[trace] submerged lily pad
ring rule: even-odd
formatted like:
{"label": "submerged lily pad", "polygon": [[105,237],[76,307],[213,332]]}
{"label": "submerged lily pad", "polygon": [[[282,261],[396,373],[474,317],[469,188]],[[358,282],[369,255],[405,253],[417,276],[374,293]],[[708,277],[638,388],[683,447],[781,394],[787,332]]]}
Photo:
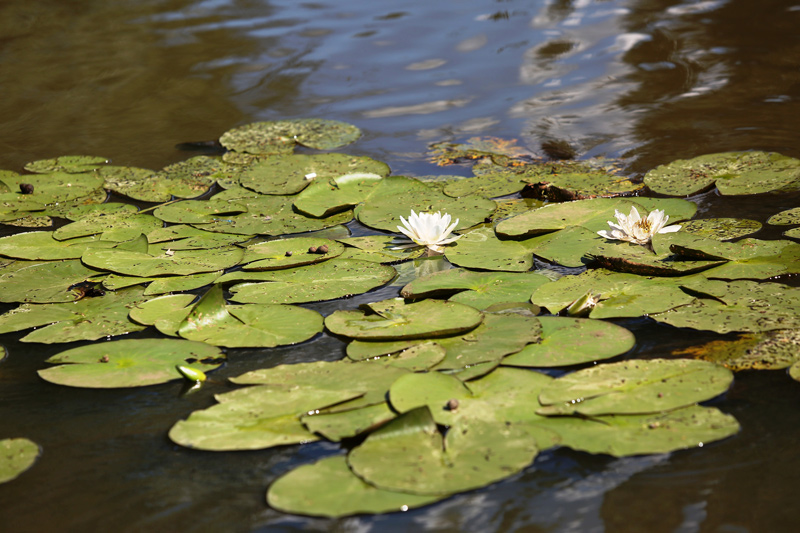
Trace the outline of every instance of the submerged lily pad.
{"label": "submerged lily pad", "polygon": [[379,489],[365,482],[351,471],[344,456],[335,456],[322,459],[313,464],[300,466],[279,478],[271,485],[267,493],[267,503],[274,508],[289,513],[335,518],[366,513],[381,513],[402,511],[426,505],[441,500],[443,496],[423,496]]}
{"label": "submerged lily pad", "polygon": [[391,266],[382,265],[366,261],[347,259],[333,259],[325,262],[290,269],[255,272],[232,272],[219,279],[217,283],[226,283],[234,281],[246,281],[231,287],[232,300],[243,303],[295,303],[328,300],[363,293],[387,283],[395,276],[396,272]]}
{"label": "submerged lily pad", "polygon": [[667,411],[710,399],[726,391],[733,380],[733,374],[725,367],[704,361],[684,359],[669,360],[663,359],[631,360],[599,365],[565,375],[555,380],[540,393],[539,400],[545,406],[537,411],[541,415],[562,415],[577,414],[585,416],[595,416],[611,414],[641,414]]}
{"label": "submerged lily pad", "polygon": [[26,438],[5,438],[0,441],[0,484],[10,481],[16,478],[31,467],[41,454],[41,450],[38,444]]}
{"label": "submerged lily pad", "polygon": [[208,371],[220,367],[226,356],[218,349],[203,343],[172,339],[126,339],[120,341],[90,344],[62,352],[49,358],[44,362],[60,365],[38,371],[39,376],[52,383],[74,387],[93,388],[122,388],[144,386],[168,382],[182,377],[175,369],[176,364],[185,364]]}
{"label": "submerged lily pad", "polygon": [[706,360],[720,364],[734,371],[770,369],[783,369],[793,366],[800,358],[800,330],[779,330],[753,334],[745,334],[734,340],[718,340],[680,350],[672,353],[682,357],[691,357]]}
{"label": "submerged lily pad", "polygon": [[387,340],[422,338],[452,335],[456,333],[469,331],[479,325],[483,319],[482,313],[470,306],[452,302],[444,302],[433,300],[425,300],[415,303],[405,304],[402,299],[393,299],[369,305],[372,314],[361,311],[337,311],[325,318],[325,326],[335,334],[358,339]]}
{"label": "submerged lily pad", "polygon": [[[404,414],[371,434],[364,442],[349,453],[348,464],[357,475],[379,489],[425,495],[443,495],[478,488],[512,475],[530,464],[538,451],[529,435],[515,426],[476,420],[462,420],[442,437],[427,407],[422,407]],[[408,454],[409,449],[416,451]]]}
{"label": "submerged lily pad", "polygon": [[657,167],[646,174],[644,181],[649,188],[658,193],[675,196],[688,196],[708,189],[715,185],[722,195],[732,195],[755,194],[777,190],[800,180],[800,160],[778,154],[755,151],[720,153],[706,155],[687,160],[679,160]]}
{"label": "submerged lily pad", "polygon": [[614,324],[597,320],[562,317],[538,317],[541,324],[541,342],[529,344],[517,352],[503,359],[501,364],[510,366],[533,367],[555,367],[579,364],[610,358],[625,353],[635,346],[635,337],[629,330]]}

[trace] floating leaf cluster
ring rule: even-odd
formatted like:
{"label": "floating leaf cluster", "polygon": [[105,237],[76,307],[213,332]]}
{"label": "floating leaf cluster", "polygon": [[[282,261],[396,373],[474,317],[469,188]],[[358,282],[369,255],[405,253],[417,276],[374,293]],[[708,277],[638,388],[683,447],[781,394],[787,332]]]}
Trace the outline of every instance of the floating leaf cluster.
{"label": "floating leaf cluster", "polygon": [[[236,348],[266,348],[303,343],[324,332],[347,343],[343,360],[282,365],[251,371],[230,379],[239,388],[215,396],[216,405],[192,413],[169,429],[169,439],[182,446],[211,451],[252,450],[319,440],[348,441],[347,453],[294,469],[273,483],[266,494],[269,505],[287,512],[326,516],[387,512],[421,506],[507,478],[532,465],[540,451],[556,446],[617,456],[667,452],[697,446],[735,434],[739,424],[717,408],[699,405],[727,391],[734,369],[789,368],[793,377],[800,376],[796,347],[800,328],[800,289],[765,279],[798,272],[799,245],[792,241],[743,238],[760,230],[758,222],[734,219],[694,219],[698,206],[686,199],[641,197],[646,190],[681,197],[715,185],[725,194],[742,194],[791,187],[798,177],[794,160],[771,153],[718,154],[653,170],[643,182],[623,176],[605,161],[542,163],[515,145],[492,140],[434,147],[439,163],[475,161],[472,178],[452,176],[442,180],[395,176],[382,161],[340,153],[294,154],[295,145],[330,151],[357,140],[359,129],[334,120],[304,119],[249,124],[224,133],[219,141],[229,151],[221,157],[198,156],[157,171],[111,165],[102,157],[67,156],[26,164],[27,175],[0,170],[0,222],[40,228],[0,238],[0,301],[20,304],[0,317],[0,333],[29,331],[21,342],[56,343],[99,340],[154,328],[163,336],[83,344],[52,356],[38,375],[54,384],[91,388],[137,387],[183,379],[198,383],[226,361],[235,364]],[[630,330],[603,319],[640,317],[677,327],[740,334],[738,340],[696,347],[671,359],[624,359],[637,342]],[[454,239],[441,246],[444,256],[420,258],[424,250],[396,248],[397,225],[412,212],[446,214],[457,220]],[[659,213],[682,226],[679,232],[655,235],[647,245],[611,241],[598,235],[619,212]],[[0,482],[12,479],[39,455],[35,443],[0,440]],[[391,297],[321,315],[312,304],[379,290]],[[144,209],[106,200],[108,191],[156,206]],[[795,212],[778,213],[769,223],[800,223]]]}

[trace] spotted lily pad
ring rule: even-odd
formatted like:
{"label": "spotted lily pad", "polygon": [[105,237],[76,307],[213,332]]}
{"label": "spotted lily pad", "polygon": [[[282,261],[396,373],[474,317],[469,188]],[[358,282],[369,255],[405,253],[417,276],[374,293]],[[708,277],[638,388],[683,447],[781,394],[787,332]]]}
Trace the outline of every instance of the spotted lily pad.
{"label": "spotted lily pad", "polygon": [[[34,202],[43,205],[65,202],[86,196],[103,187],[103,180],[93,173],[82,173],[74,174],[63,172],[54,173],[19,175],[12,176],[4,175],[1,179],[11,192],[0,193],[0,202],[22,202],[22,206]],[[30,187],[31,193],[23,193],[21,189]]]}
{"label": "spotted lily pad", "polygon": [[700,278],[682,285],[696,296],[703,296],[690,304],[662,313],[651,315],[653,319],[679,327],[685,327],[726,333],[734,331],[747,332],[760,332],[781,329],[789,329],[800,328],[800,289],[777,283],[759,283],[743,280],[728,282]]}
{"label": "spotted lily pad", "polygon": [[52,383],[74,387],[93,388],[121,388],[145,386],[167,382],[181,377],[175,368],[176,364],[188,365],[208,371],[219,367],[226,357],[219,349],[202,343],[172,339],[126,339],[120,341],[90,344],[62,352],[49,358],[44,362],[60,365],[38,371],[39,376]]}
{"label": "spotted lily pad", "polygon": [[300,211],[316,217],[327,216],[333,213],[351,208],[368,199],[370,195],[388,172],[388,166],[387,171],[381,174],[362,170],[328,178],[316,176],[308,187],[300,193],[294,203],[295,207]]}
{"label": "spotted lily pad", "polygon": [[126,275],[149,277],[163,275],[186,275],[205,272],[211,272],[231,267],[239,263],[243,256],[243,250],[235,247],[207,250],[180,250],[171,252],[165,251],[155,254],[114,249],[102,250],[89,250],[84,253],[81,258],[84,263],[95,268],[111,271]]}
{"label": "spotted lily pad", "polygon": [[[667,252],[657,254],[647,247],[626,242],[616,241],[607,241],[599,244],[587,254],[586,259],[592,266],[618,272],[623,272],[645,276],[682,276],[699,273],[725,263],[725,259],[710,259],[701,260]],[[656,234],[652,242],[654,248],[659,249],[659,241],[672,242],[677,234]]]}
{"label": "spotted lily pad", "polygon": [[344,250],[344,245],[334,240],[312,237],[297,237],[297,238],[268,241],[248,246],[242,261],[245,270],[278,270],[322,262],[340,256]]}
{"label": "spotted lily pad", "polygon": [[162,248],[173,250],[183,250],[220,248],[229,246],[233,244],[242,243],[250,239],[252,235],[239,235],[209,232],[186,225],[173,225],[153,230],[147,234],[147,239],[150,244],[161,244]]}
{"label": "spotted lily pad", "polygon": [[98,170],[98,175],[104,179],[104,187],[109,190],[136,200],[151,202],[165,202],[171,200],[173,195],[173,188],[170,182],[159,178],[155,171],[141,168],[117,166],[105,166]]}
{"label": "spotted lily pad", "polygon": [[577,450],[598,454],[606,454],[618,457],[644,454],[667,453],[676,450],[702,446],[707,443],[726,438],[738,432],[740,427],[734,417],[723,413],[717,409],[693,405],[669,411],[638,415],[608,415],[589,418],[569,417],[553,417],[548,419],[541,425],[555,432],[559,437],[561,444]]}
{"label": "spotted lily pad", "polygon": [[121,242],[136,238],[141,234],[145,234],[163,225],[159,219],[151,215],[143,214],[132,214],[125,210],[118,210],[111,213],[107,212],[101,212],[87,215],[76,221],[58,228],[53,234],[54,239],[65,240],[92,235],[99,235],[102,240]]}
{"label": "spotted lily pad", "polygon": [[190,448],[213,451],[254,450],[289,444],[312,442],[319,438],[307,430],[300,421],[300,414],[345,401],[363,395],[363,390],[333,390],[329,389],[275,386],[258,386],[237,390],[215,396],[220,403],[209,408],[193,412],[187,419],[178,422],[169,430],[169,438],[177,444]]}
{"label": "spotted lily pad", "polygon": [[22,338],[22,342],[59,343],[71,342],[79,340],[94,340],[141,330],[145,327],[128,320],[128,308],[145,299],[141,289],[136,287],[113,292],[108,291],[102,296],[81,299],[76,302],[44,304],[24,304],[0,316],[0,333],[24,330],[30,328],[39,328]]}
{"label": "spotted lily pad", "polygon": [[[349,175],[366,175],[381,177],[389,175],[390,169],[386,164],[365,156],[357,156],[335,153],[313,155],[295,154],[270,157],[252,164],[240,175],[239,182],[241,186],[261,194],[280,195],[292,195],[302,191],[311,184],[324,183],[339,184],[337,178]],[[320,217],[349,208],[346,204],[337,209],[331,209],[323,211],[300,209],[312,216]]]}
{"label": "spotted lily pad", "polygon": [[734,371],[767,369],[783,369],[793,366],[800,358],[800,330],[778,330],[754,334],[744,334],[734,340],[717,340],[680,350],[672,353],[681,357],[692,357],[714,362],[722,365]]}
{"label": "spotted lily pad", "polygon": [[352,143],[360,137],[361,133],[357,127],[340,121],[321,119],[298,119],[278,121],[253,123],[235,128],[224,133],[220,138],[220,143],[230,150],[255,154],[279,154],[290,153],[296,143],[312,148],[323,150],[330,150]]}
{"label": "spotted lily pad", "polygon": [[395,249],[395,237],[386,235],[372,235],[366,236],[337,239],[342,243],[348,246],[343,252],[342,258],[366,260],[372,262],[385,263],[392,263],[420,257],[425,253],[425,249],[421,247],[402,249]]}
{"label": "spotted lily pad", "polygon": [[401,295],[406,298],[417,299],[422,297],[445,296],[456,293],[450,297],[450,301],[454,301],[482,309],[499,302],[524,302],[529,300],[531,295],[537,288],[550,281],[547,277],[534,272],[518,273],[503,272],[495,273],[474,272],[461,269],[451,269],[420,278],[405,286],[401,291]]}
{"label": "spotted lily pad", "polygon": [[[371,434],[362,444],[352,450],[348,456],[348,464],[357,475],[379,489],[426,495],[442,495],[482,487],[516,473],[530,464],[538,451],[531,437],[516,426],[479,420],[463,420],[448,431],[447,435],[443,438],[426,406],[404,414]],[[416,450],[413,454],[406,453],[408,449]]]}
{"label": "spotted lily pad", "polygon": [[218,283],[244,281],[231,287],[232,300],[243,303],[295,303],[328,300],[365,292],[385,284],[395,276],[395,271],[392,267],[365,261],[346,259],[334,259],[319,263],[290,269],[253,272],[232,272],[219,279]]}
{"label": "spotted lily pad", "polygon": [[189,200],[167,204],[159,207],[153,212],[154,217],[169,223],[180,224],[206,223],[235,214],[246,212],[247,208],[242,204],[217,199],[218,200]]}
{"label": "spotted lily pad", "polygon": [[38,262],[34,261],[17,261],[0,269],[0,284],[4,288],[0,293],[0,301],[6,302],[52,303],[76,301],[86,293],[74,286],[88,280],[99,282],[106,274],[86,267],[78,260]]}
{"label": "spotted lily pad", "polygon": [[541,324],[541,342],[529,344],[517,352],[503,359],[501,364],[510,366],[531,367],[555,367],[579,364],[610,358],[623,354],[635,346],[635,337],[629,330],[614,324],[597,320],[562,317],[538,317]]}
{"label": "spotted lily pad", "polygon": [[649,360],[632,360],[599,365],[564,375],[542,390],[538,400],[545,406],[536,412],[545,415],[562,415],[577,414],[585,416],[595,416],[611,414],[641,414],[667,411],[710,399],[726,391],[733,380],[733,374],[726,368],[709,362],[685,359],[653,359]]}
{"label": "spotted lily pad", "polygon": [[468,331],[479,325],[483,319],[482,313],[470,306],[452,302],[444,302],[433,300],[425,300],[415,303],[405,304],[401,298],[376,303],[369,306],[371,312],[339,310],[325,318],[325,327],[335,334],[358,339],[389,340],[445,336]]}
{"label": "spotted lily pad", "polygon": [[533,267],[533,254],[529,246],[524,242],[498,239],[494,231],[490,228],[480,228],[464,234],[457,242],[446,247],[445,254],[448,261],[461,267],[512,272],[526,272]]}
{"label": "spotted lily pad", "polygon": [[681,232],[708,238],[719,240],[728,240],[748,235],[760,231],[762,224],[753,220],[733,218],[713,218],[711,219],[696,219],[681,223]]}
{"label": "spotted lily pad", "polygon": [[496,173],[484,174],[475,177],[453,180],[444,187],[443,192],[449,196],[455,197],[459,197],[471,195],[478,195],[485,198],[494,198],[508,195],[516,193],[522,190],[528,184],[519,173],[511,171],[501,171]]}
{"label": "spotted lily pad", "polygon": [[88,172],[100,168],[108,162],[107,158],[96,156],[60,156],[56,158],[36,161],[28,163],[24,166],[25,170],[37,173],[49,173],[56,172],[75,173]]}
{"label": "spotted lily pad", "polygon": [[300,466],[279,478],[271,485],[267,493],[267,503],[275,509],[289,513],[336,518],[358,514],[402,511],[426,505],[442,499],[442,496],[424,496],[379,489],[365,482],[351,471],[347,464],[344,456],[335,456],[322,459],[313,464]]}
{"label": "spotted lily pad", "polygon": [[633,274],[614,272],[603,269],[592,269],[575,276],[564,276],[551,284],[541,286],[536,290],[531,298],[532,303],[546,307],[551,313],[559,313],[587,292],[599,299],[598,303],[592,307],[588,314],[588,318],[604,318],[633,317],[662,312],[692,302],[695,298],[680,288],[681,281],[689,278],[664,278],[640,276]]}
{"label": "spotted lily pad", "polygon": [[687,160],[679,160],[658,167],[648,172],[644,179],[645,184],[653,191],[663,194],[675,196],[688,196],[708,189],[715,185],[722,195],[733,195],[756,194],[777,190],[800,180],[800,160],[778,154],[753,151],[710,154]]}
{"label": "spotted lily pad", "polygon": [[684,235],[681,239],[676,235],[671,242],[669,250],[683,257],[693,257],[728,260],[725,263],[708,270],[704,273],[707,277],[723,279],[765,279],[779,275],[800,273],[800,244],[785,240],[768,241],[755,239],[742,239],[734,243],[719,242],[709,239],[688,240]]}
{"label": "spotted lily pad", "polygon": [[33,466],[41,453],[41,450],[38,444],[26,438],[5,438],[0,441],[0,484],[11,481]]}

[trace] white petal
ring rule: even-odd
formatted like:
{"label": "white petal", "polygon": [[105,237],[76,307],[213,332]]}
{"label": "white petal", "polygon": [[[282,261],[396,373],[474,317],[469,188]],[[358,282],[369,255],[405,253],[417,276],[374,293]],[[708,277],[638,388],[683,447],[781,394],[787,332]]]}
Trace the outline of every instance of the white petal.
{"label": "white petal", "polygon": [[672,225],[663,228],[658,231],[658,233],[667,233],[676,232],[681,229],[681,225]]}

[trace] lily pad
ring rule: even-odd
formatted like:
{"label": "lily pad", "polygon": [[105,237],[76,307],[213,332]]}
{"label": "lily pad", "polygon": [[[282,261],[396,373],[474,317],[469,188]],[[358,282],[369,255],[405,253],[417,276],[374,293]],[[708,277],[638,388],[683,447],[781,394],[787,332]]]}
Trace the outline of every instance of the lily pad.
{"label": "lily pad", "polygon": [[528,367],[555,367],[579,364],[610,358],[623,354],[635,346],[635,337],[629,330],[614,324],[597,320],[560,317],[538,317],[541,324],[541,342],[529,344],[517,352],[503,359],[501,365]]}
{"label": "lily pad", "polygon": [[793,366],[800,358],[800,330],[777,330],[755,334],[744,334],[734,340],[716,340],[700,345],[673,352],[676,356],[697,358],[723,365],[735,372],[744,370],[783,369]]}
{"label": "lily pad", "polygon": [[9,265],[4,266],[0,271],[0,285],[4,286],[0,294],[0,302],[54,303],[75,301],[83,297],[85,293],[74,286],[85,281],[90,280],[99,282],[106,274],[86,267],[78,260],[38,262],[34,261],[17,261]]}
{"label": "lily pad", "polygon": [[104,188],[136,200],[151,202],[165,202],[171,200],[173,195],[173,188],[170,182],[159,178],[154,170],[140,168],[117,166],[105,166],[96,171],[104,180]]}
{"label": "lily pad", "polygon": [[787,225],[800,224],[800,207],[782,211],[772,216],[767,219],[767,224],[774,225]]}
{"label": "lily pad", "polygon": [[681,232],[699,236],[719,240],[728,240],[745,236],[756,232],[760,230],[762,226],[758,221],[745,219],[729,218],[715,218],[711,219],[696,219],[681,223]]}
{"label": "lily pad", "polygon": [[13,480],[30,468],[31,468],[42,452],[38,444],[26,438],[5,438],[0,441],[0,484]]}
{"label": "lily pad", "polygon": [[77,173],[88,172],[103,167],[108,161],[106,158],[97,156],[61,156],[51,159],[40,160],[28,163],[24,167],[27,171],[37,173],[50,173],[54,172]]}
{"label": "lily pad", "polygon": [[278,270],[317,263],[337,257],[343,253],[345,246],[334,240],[312,237],[299,237],[290,239],[283,239],[258,243],[247,247],[242,263],[246,271],[261,270]]}
{"label": "lily pad", "polygon": [[455,180],[448,183],[443,190],[445,194],[456,198],[471,195],[478,195],[485,198],[494,198],[508,195],[516,193],[522,190],[528,184],[520,174],[510,171],[502,171],[489,174],[484,174],[474,177]]}
{"label": "lily pad", "polygon": [[366,200],[389,172],[388,167],[385,173],[366,172],[362,170],[329,178],[316,176],[308,187],[300,193],[294,203],[295,207],[301,212],[318,217],[324,216],[353,207]]}
{"label": "lily pad", "polygon": [[474,272],[461,269],[451,269],[420,278],[405,286],[401,291],[401,297],[413,299],[454,294],[450,297],[450,301],[454,301],[482,309],[501,302],[526,302],[537,288],[550,281],[547,277],[534,272],[518,273],[501,272],[495,273]]}
{"label": "lily pad", "polygon": [[219,368],[226,356],[218,349],[203,343],[172,339],[126,339],[118,341],[91,344],[65,351],[49,358],[44,362],[60,365],[38,371],[39,376],[49,382],[72,387],[95,388],[123,388],[145,386],[167,382],[182,377],[175,369],[175,364],[187,364],[207,371]]}
{"label": "lily pad", "polygon": [[343,258],[358,259],[381,263],[392,263],[420,257],[426,251],[421,247],[395,250],[395,237],[386,235],[369,235],[371,236],[352,237],[337,240],[342,243],[350,247],[343,252]]}
{"label": "lily pad", "polygon": [[670,411],[639,415],[609,415],[590,418],[566,417],[551,417],[542,425],[558,434],[562,445],[578,450],[599,454],[606,454],[618,457],[643,454],[666,453],[676,450],[702,446],[707,443],[723,439],[737,433],[740,427],[734,417],[720,412],[718,409],[694,405]]}
{"label": "lily pad", "polygon": [[159,219],[151,215],[143,214],[132,214],[126,210],[117,210],[111,213],[104,211],[87,215],[72,223],[62,226],[53,232],[53,238],[63,241],[70,239],[92,235],[100,235],[100,239],[109,241],[122,242],[136,238],[141,234],[145,234],[163,225]]}
{"label": "lily pad", "polygon": [[472,397],[472,392],[463,382],[456,378],[439,372],[429,372],[431,373],[409,374],[398,378],[392,385],[389,391],[389,400],[393,408],[401,414],[423,406],[427,406],[434,420],[441,424],[448,424],[449,419],[440,420],[440,413],[448,413],[451,409],[450,405],[458,405],[459,402]]}
{"label": "lily pad", "polygon": [[322,317],[315,311],[294,306],[274,305],[267,304],[240,306],[225,306],[221,286],[215,285],[194,306],[186,318],[179,326],[178,332],[181,337],[219,346],[242,348],[243,347],[271,347],[294,344],[305,341],[322,331]]}
{"label": "lily pad", "polygon": [[657,167],[646,174],[644,181],[649,188],[658,193],[675,196],[688,196],[708,189],[715,185],[722,195],[733,195],[756,194],[777,190],[800,180],[800,160],[778,154],[755,151],[720,153],[706,155],[687,160],[679,160]]}
{"label": "lily pad", "polygon": [[209,200],[188,200],[167,204],[156,208],[153,213],[154,217],[168,223],[179,224],[208,223],[229,215],[242,213],[247,211],[247,207],[239,203],[216,199]]}
{"label": "lily pad", "polygon": [[[366,201],[355,209],[355,215],[361,223],[376,229],[393,232],[397,232],[397,226],[401,224],[400,217],[408,217],[411,211],[420,212],[438,212],[447,213],[459,221],[456,231],[481,223],[493,213],[496,204],[490,200],[474,195],[458,198],[451,198],[428,184],[415,179],[401,176],[390,176],[379,182]],[[398,198],[402,198],[402,202],[398,202]]]}
{"label": "lily pad", "polygon": [[138,303],[131,308],[129,314],[130,319],[141,324],[154,326],[162,333],[169,336],[177,336],[177,332],[181,324],[191,310],[190,304],[197,298],[192,294],[176,294],[157,297]]}
{"label": "lily pad", "polygon": [[84,263],[92,267],[132,276],[149,277],[163,275],[185,275],[222,270],[234,266],[239,263],[243,256],[243,250],[235,247],[207,250],[180,250],[170,253],[165,251],[156,255],[149,253],[127,251],[118,249],[98,250],[89,250],[84,253],[81,258]]}
{"label": "lily pad", "polygon": [[499,240],[491,228],[480,228],[464,234],[457,242],[446,247],[445,254],[448,261],[461,267],[512,272],[527,272],[533,267],[533,254],[527,243],[510,240]]}
{"label": "lily pad", "polygon": [[[515,426],[475,420],[464,420],[449,430],[446,437],[442,437],[427,407],[422,407],[404,414],[371,434],[364,442],[349,453],[348,464],[357,475],[372,485],[384,490],[398,491],[426,495],[442,495],[479,488],[514,474],[530,464],[538,451],[529,435]],[[406,453],[408,449],[415,450],[413,454]]]}
{"label": "lily pad", "polygon": [[0,316],[0,333],[24,330],[30,328],[39,328],[22,338],[21,342],[63,343],[81,340],[93,340],[143,330],[144,326],[131,322],[128,318],[128,308],[145,299],[140,288],[133,288],[112,292],[108,291],[102,296],[81,299],[75,302],[44,304],[23,304]]}
{"label": "lily pad", "polygon": [[345,401],[362,395],[364,391],[319,389],[311,387],[258,386],[237,390],[215,396],[220,403],[209,408],[193,412],[187,419],[178,422],[169,430],[169,438],[177,444],[190,448],[211,451],[254,450],[289,444],[312,442],[320,438],[307,430],[300,421],[301,414]]}
{"label": "lily pad", "polygon": [[605,318],[634,317],[661,312],[692,302],[695,297],[680,289],[680,283],[690,278],[664,278],[640,276],[633,274],[614,272],[603,269],[592,269],[575,276],[564,276],[551,284],[541,286],[534,292],[531,301],[536,304],[545,307],[553,314],[561,312],[573,302],[588,292],[597,297],[600,301],[589,311],[588,318]]}
{"label": "lily pad", "polygon": [[406,510],[426,505],[442,499],[442,496],[423,496],[379,489],[365,482],[350,470],[344,456],[335,456],[322,459],[313,464],[300,466],[279,478],[271,485],[267,493],[267,503],[274,508],[289,513],[335,518],[366,513],[383,513]]}
{"label": "lily pad", "polygon": [[[697,260],[668,252],[657,254],[645,246],[619,241],[607,241],[599,244],[586,255],[586,260],[592,267],[646,276],[684,276],[705,271],[727,262],[723,259]],[[654,248],[659,249],[659,241],[672,242],[677,234],[655,234],[652,243]]]}
{"label": "lily pad", "polygon": [[374,429],[395,418],[397,414],[384,402],[362,407],[334,412],[325,412],[325,410],[314,410],[300,417],[301,421],[309,431],[321,435],[327,439],[336,442],[359,435]]}
{"label": "lily pad", "polygon": [[393,340],[445,336],[468,331],[479,325],[483,319],[483,314],[470,306],[452,302],[444,302],[433,300],[425,300],[415,303],[405,304],[402,299],[393,299],[369,305],[371,312],[338,310],[325,318],[325,325],[332,333],[358,339]]}
{"label": "lily pad", "polygon": [[686,236],[680,237],[674,236],[669,248],[672,252],[684,257],[695,257],[727,260],[726,262],[704,272],[706,277],[722,279],[765,279],[781,275],[800,273],[800,244],[785,240],[768,241],[755,239],[742,239],[734,243],[718,242],[711,239],[703,239],[689,240]]}
{"label": "lily pad", "polygon": [[654,359],[650,360],[631,360],[599,365],[562,376],[543,389],[539,397],[540,402],[545,406],[536,412],[545,415],[563,415],[576,414],[584,416],[595,416],[611,414],[642,414],[668,411],[710,399],[726,391],[733,380],[733,374],[725,367],[704,361],[684,359]]}
{"label": "lily pad", "polygon": [[236,244],[245,242],[250,239],[252,235],[240,235],[217,233],[201,230],[188,225],[170,225],[172,226],[152,230],[147,235],[148,242],[152,244],[158,244],[171,250],[189,250],[221,248]]}
{"label": "lily pad", "polygon": [[363,293],[387,283],[395,276],[395,271],[392,267],[365,261],[345,259],[334,259],[321,263],[283,270],[273,270],[257,272],[235,272],[227,274],[218,280],[218,284],[236,281],[246,281],[230,287],[233,301],[244,303],[295,303],[328,300]]}
{"label": "lily pad", "polygon": [[[336,179],[348,175],[356,175],[367,174],[379,177],[387,176],[390,172],[388,165],[368,157],[336,153],[327,153],[314,155],[296,154],[275,156],[254,163],[240,175],[239,182],[241,186],[261,194],[276,195],[292,195],[302,191],[311,184],[319,182],[327,183],[330,179],[333,184],[339,183]],[[349,208],[341,205],[341,208],[320,213],[303,210],[312,216],[320,217]]]}
{"label": "lily pad", "polygon": [[[11,192],[0,193],[0,202],[9,202],[20,203],[20,208],[30,203],[47,204],[52,204],[69,201],[89,195],[103,186],[103,180],[93,173],[82,173],[74,174],[63,172],[54,172],[56,173],[19,175],[10,176],[5,174],[1,179]],[[22,193],[21,189],[30,187],[31,193]]]}
{"label": "lily pad", "polygon": [[40,231],[34,232],[19,233],[0,238],[0,255],[17,259],[36,260],[50,260],[79,259],[85,251],[94,248],[109,248],[117,243],[109,241],[102,241],[98,236],[81,237],[64,241],[57,240],[53,236],[53,232]]}
{"label": "lily pad", "polygon": [[361,133],[357,127],[340,121],[321,119],[298,119],[278,121],[253,123],[235,128],[224,133],[220,138],[220,143],[230,150],[255,154],[281,154],[290,153],[296,143],[312,148],[323,150],[331,150],[352,143],[360,137]]}

